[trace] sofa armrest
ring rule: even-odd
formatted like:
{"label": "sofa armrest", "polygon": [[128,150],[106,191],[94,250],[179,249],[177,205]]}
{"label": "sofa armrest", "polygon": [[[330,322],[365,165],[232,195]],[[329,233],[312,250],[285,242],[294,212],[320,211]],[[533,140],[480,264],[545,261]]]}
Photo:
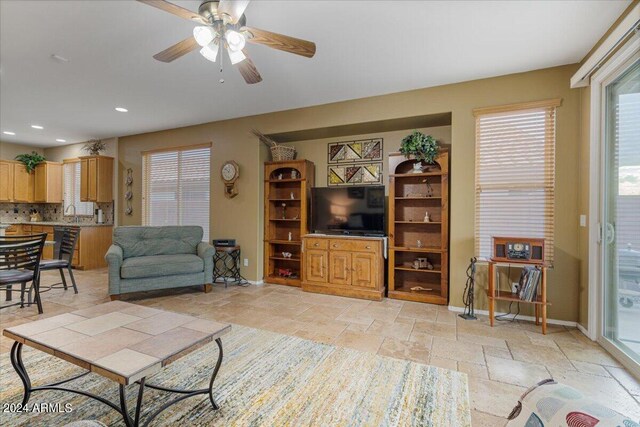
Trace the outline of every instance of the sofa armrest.
{"label": "sofa armrest", "polygon": [[205,284],[211,284],[213,281],[213,268],[214,270],[213,258],[215,254],[215,248],[207,242],[200,242],[197,246],[197,252],[198,256],[202,258],[204,262]]}
{"label": "sofa armrest", "polygon": [[108,264],[109,290],[109,295],[120,294],[120,271],[123,261],[123,251],[121,247],[116,245],[111,245],[106,254],[105,259]]}

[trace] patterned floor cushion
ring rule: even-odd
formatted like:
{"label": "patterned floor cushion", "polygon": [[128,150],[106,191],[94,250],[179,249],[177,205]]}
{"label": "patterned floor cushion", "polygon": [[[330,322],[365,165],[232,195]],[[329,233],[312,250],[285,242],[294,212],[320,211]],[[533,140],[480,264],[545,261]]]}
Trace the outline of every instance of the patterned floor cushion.
{"label": "patterned floor cushion", "polygon": [[607,407],[588,398],[581,392],[571,387],[558,383],[550,378],[540,382],[526,391],[521,397],[517,405],[509,416],[508,427],[614,427],[640,427],[640,424]]}

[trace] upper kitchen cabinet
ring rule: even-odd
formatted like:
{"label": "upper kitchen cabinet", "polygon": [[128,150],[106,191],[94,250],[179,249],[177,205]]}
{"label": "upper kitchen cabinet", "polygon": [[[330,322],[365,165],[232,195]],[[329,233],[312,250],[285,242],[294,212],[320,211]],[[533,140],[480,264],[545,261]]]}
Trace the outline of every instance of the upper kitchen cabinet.
{"label": "upper kitchen cabinet", "polygon": [[0,202],[18,202],[29,203],[34,202],[34,187],[35,179],[33,173],[28,173],[25,166],[22,163],[14,161],[2,160],[0,163]]}
{"label": "upper kitchen cabinet", "polygon": [[81,163],[81,177],[80,200],[86,202],[109,202],[113,201],[113,176],[114,158],[106,156],[86,156],[80,157]]}
{"label": "upper kitchen cabinet", "polygon": [[14,187],[13,183],[14,179],[14,163],[9,161],[0,161],[0,202],[14,201]]}
{"label": "upper kitchen cabinet", "polygon": [[30,203],[34,202],[35,182],[35,173],[29,173],[27,170],[25,165],[21,163],[14,163],[14,170],[13,181],[14,189],[14,201],[17,202]]}
{"label": "upper kitchen cabinet", "polygon": [[62,203],[63,199],[63,184],[62,180],[63,172],[63,164],[61,163],[46,161],[37,165],[35,172],[35,181],[34,202],[43,203]]}

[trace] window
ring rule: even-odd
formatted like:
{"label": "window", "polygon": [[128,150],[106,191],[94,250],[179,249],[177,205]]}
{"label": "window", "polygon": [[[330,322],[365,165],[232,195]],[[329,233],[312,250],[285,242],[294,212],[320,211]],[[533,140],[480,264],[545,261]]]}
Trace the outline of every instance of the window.
{"label": "window", "polygon": [[69,206],[73,204],[76,210],[76,215],[93,216],[93,202],[84,202],[80,201],[81,171],[81,164],[79,160],[73,160],[64,162],[64,182],[63,195],[64,205],[63,203],[64,215],[73,216],[73,209],[67,210]]}
{"label": "window", "polygon": [[204,230],[203,241],[209,241],[210,203],[210,145],[149,152],[143,153],[143,224],[153,226],[176,225],[200,225]]}
{"label": "window", "polygon": [[553,263],[554,243],[555,150],[555,135],[556,107],[560,105],[561,99],[510,106],[478,109],[473,112],[476,116],[475,235],[475,252],[482,257],[490,257],[492,253],[492,236],[545,238],[545,260]]}

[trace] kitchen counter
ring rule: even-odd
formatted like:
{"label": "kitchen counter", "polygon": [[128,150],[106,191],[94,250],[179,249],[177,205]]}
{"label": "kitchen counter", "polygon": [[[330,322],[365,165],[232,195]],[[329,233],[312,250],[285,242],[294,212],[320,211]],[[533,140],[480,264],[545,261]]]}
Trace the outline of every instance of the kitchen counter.
{"label": "kitchen counter", "polygon": [[35,222],[27,221],[17,221],[13,222],[5,222],[0,225],[30,225],[53,226],[68,226],[91,227],[113,227],[113,224],[109,224],[85,223],[80,223],[56,221],[39,221]]}
{"label": "kitchen counter", "polygon": [[[104,257],[112,242],[113,224],[77,223],[79,224],[63,221],[14,221],[12,222],[4,222],[0,228],[8,227],[9,228],[0,230],[9,235],[36,235],[42,233],[47,233],[46,241],[54,241],[55,226],[71,226],[76,225],[80,227],[79,239],[76,244],[72,258],[71,263],[74,268],[81,269],[92,269],[106,267],[107,265]],[[44,246],[42,254],[43,259],[54,259],[54,245]]]}

